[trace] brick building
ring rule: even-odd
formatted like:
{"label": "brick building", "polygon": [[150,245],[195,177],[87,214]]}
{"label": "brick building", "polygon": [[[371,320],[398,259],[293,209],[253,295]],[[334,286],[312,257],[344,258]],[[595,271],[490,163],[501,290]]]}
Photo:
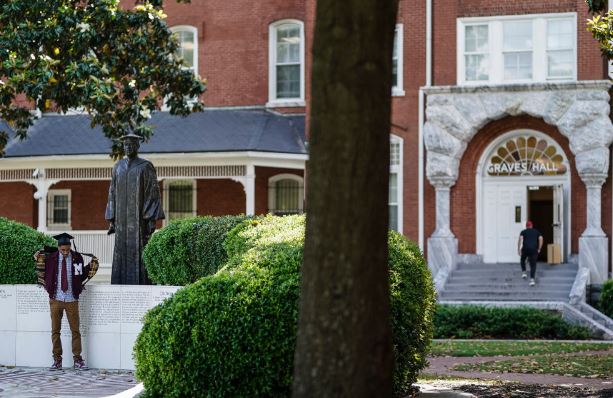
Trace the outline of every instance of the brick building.
{"label": "brick building", "polygon": [[[516,238],[526,220],[532,219],[543,233],[547,242],[559,246],[563,261],[578,263],[589,275],[589,282],[599,284],[610,277],[612,218],[610,148],[613,137],[610,109],[608,69],[594,40],[584,27],[588,12],[583,0],[564,0],[557,2],[458,0],[451,1],[425,0],[414,2],[400,1],[395,41],[389,204],[390,226],[421,244],[440,288],[458,262],[516,263]],[[241,1],[192,0],[191,4],[166,3],[167,22],[180,39],[182,56],[196,73],[208,79],[208,89],[203,98],[208,110],[184,119],[171,117],[163,112],[153,115],[154,137],[140,151],[157,166],[166,212],[174,217],[198,214],[301,212],[304,207],[304,166],[308,157],[305,132],[308,128],[311,51],[315,0],[245,2]],[[112,163],[107,155],[110,146],[99,131],[89,129],[85,115],[44,115],[36,122],[27,141],[10,143],[0,164],[0,214],[43,230],[69,230],[82,237],[82,245],[107,253],[110,247],[103,216]]]}

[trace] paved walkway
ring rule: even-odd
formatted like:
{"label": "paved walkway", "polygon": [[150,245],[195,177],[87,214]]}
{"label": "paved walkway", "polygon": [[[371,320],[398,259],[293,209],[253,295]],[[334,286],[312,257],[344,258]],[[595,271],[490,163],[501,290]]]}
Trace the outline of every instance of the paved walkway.
{"label": "paved walkway", "polygon": [[[529,384],[550,385],[562,385],[582,387],[599,390],[606,389],[613,389],[613,379],[597,379],[541,374],[505,373],[498,373],[471,371],[463,371],[451,370],[454,366],[462,364],[471,364],[512,359],[517,359],[530,358],[530,356],[517,356],[513,357],[497,356],[495,357],[437,357],[429,358],[429,367],[423,372],[427,374],[443,376],[451,376],[464,378],[488,380],[507,381]],[[591,355],[610,355],[612,351],[593,352],[588,353]],[[569,358],[572,354],[560,355]],[[586,353],[577,353],[574,355],[584,354]],[[563,361],[566,359],[562,358],[559,360]]]}
{"label": "paved walkway", "polygon": [[[115,396],[123,398],[130,398],[136,395],[140,390],[137,385],[133,372],[125,371],[114,371],[99,369],[92,369],[88,371],[77,371],[67,368],[60,371],[51,371],[45,368],[14,368],[0,367],[0,398],[75,398],[79,397],[88,398],[93,398]],[[131,391],[126,393],[126,389]]]}

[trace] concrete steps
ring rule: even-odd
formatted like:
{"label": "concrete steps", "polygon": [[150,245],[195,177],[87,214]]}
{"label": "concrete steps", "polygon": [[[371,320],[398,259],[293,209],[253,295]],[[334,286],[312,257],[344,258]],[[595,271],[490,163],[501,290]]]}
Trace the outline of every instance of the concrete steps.
{"label": "concrete steps", "polygon": [[558,301],[568,302],[570,292],[577,273],[577,266],[573,264],[548,265],[540,262],[537,266],[536,279],[537,285],[533,287],[529,286],[529,279],[523,279],[519,264],[459,264],[457,269],[452,272],[448,279],[442,292],[439,292],[439,300],[468,301]]}

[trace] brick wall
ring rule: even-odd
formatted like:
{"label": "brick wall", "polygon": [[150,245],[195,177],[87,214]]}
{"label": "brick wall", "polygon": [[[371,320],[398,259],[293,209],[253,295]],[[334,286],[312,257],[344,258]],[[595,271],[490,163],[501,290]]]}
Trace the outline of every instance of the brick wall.
{"label": "brick wall", "polygon": [[105,213],[108,196],[108,192],[110,181],[60,181],[49,189],[71,189],[71,226],[73,230],[104,230],[108,229],[108,223],[105,219]]}
{"label": "brick wall", "polygon": [[510,15],[560,13],[565,12],[577,12],[577,70],[579,80],[587,80],[602,79],[606,77],[606,64],[600,55],[600,51],[596,42],[586,30],[586,19],[590,16],[586,5],[583,0],[562,0],[555,2],[524,0],[491,1],[485,0],[459,0],[455,1],[441,0],[433,0],[434,15],[433,20],[433,35],[434,49],[433,53],[434,85],[455,85],[457,81],[456,67],[457,61],[457,18]]}
{"label": "brick wall", "polygon": [[304,175],[302,170],[277,168],[263,167],[256,167],[255,198],[256,203],[255,206],[255,214],[264,214],[268,213],[268,179],[279,174],[292,174],[300,176]]}
{"label": "brick wall", "polygon": [[210,215],[215,216],[245,214],[245,193],[241,183],[228,179],[203,179],[197,181],[197,215]]}
{"label": "brick wall", "polygon": [[[290,1],[276,0],[243,1],[239,0],[192,0],[190,4],[182,4],[175,2],[165,2],[165,11],[168,15],[167,22],[170,27],[178,25],[189,25],[198,28],[199,54],[199,66],[198,71],[201,76],[208,79],[208,88],[203,98],[207,106],[237,106],[264,105],[268,99],[268,74],[269,24],[282,19],[294,19],[305,21],[305,0],[294,0]],[[124,1],[126,5],[132,4]]]}
{"label": "brick wall", "polygon": [[38,203],[33,197],[35,190],[33,186],[24,182],[0,182],[0,217],[4,217],[30,226],[34,228],[37,228],[38,207]]}

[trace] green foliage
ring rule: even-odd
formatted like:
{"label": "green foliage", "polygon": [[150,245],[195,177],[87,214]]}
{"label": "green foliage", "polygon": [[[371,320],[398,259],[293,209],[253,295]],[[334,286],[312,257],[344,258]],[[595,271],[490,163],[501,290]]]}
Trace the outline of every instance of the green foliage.
{"label": "green foliage", "polygon": [[[201,102],[190,103],[189,98],[198,98],[205,90],[204,82],[183,66],[183,61],[176,56],[177,43],[164,20],[166,16],[162,11],[163,0],[142,0],[132,9],[128,10],[121,8],[119,0],[18,0],[2,2],[0,6],[0,73],[3,83],[0,87],[0,116],[14,127],[18,136],[24,139],[33,119],[29,109],[15,102],[17,96],[23,95],[43,111],[52,106],[64,112],[71,108],[84,108],[91,116],[92,126],[101,125],[106,137],[116,139],[129,132],[134,132],[146,138],[151,136],[151,127],[145,123],[152,111],[159,109],[164,99],[172,114],[183,115],[204,109]],[[115,155],[121,154],[121,147],[117,141],[112,148]],[[6,143],[7,134],[3,132],[0,136],[0,144]],[[1,154],[5,145],[0,145]]]}
{"label": "green foliage", "polygon": [[[145,383],[147,397],[170,397],[203,396],[207,397],[250,396],[284,397],[290,395],[298,317],[299,282],[303,248],[305,219],[301,216],[279,217],[268,216],[244,221],[228,233],[224,244],[229,255],[226,265],[215,274],[201,279],[183,289],[146,315],[143,328],[135,346],[137,377]],[[391,298],[395,351],[396,355],[395,390],[399,395],[408,390],[418,371],[425,366],[425,356],[431,337],[431,321],[434,310],[434,290],[424,259],[416,246],[395,233],[389,233]]]}
{"label": "green foliage", "polygon": [[609,317],[613,318],[613,279],[608,279],[603,285],[600,296],[599,302],[599,306],[602,312]]}
{"label": "green foliage", "polygon": [[145,382],[147,395],[151,397],[254,397],[258,396],[283,397],[290,395],[293,355],[295,344],[298,312],[299,268],[302,260],[301,249],[303,242],[304,219],[299,217],[287,217],[277,220],[269,218],[257,224],[259,229],[276,228],[275,222],[283,224],[287,233],[284,241],[266,238],[267,232],[253,234],[247,229],[241,229],[246,233],[232,236],[242,241],[246,251],[234,253],[241,265],[231,269],[224,269],[177,292],[173,297],[146,314],[143,328],[135,345],[135,358],[137,366],[137,377]]}
{"label": "green foliage", "polygon": [[[587,30],[591,32],[594,38],[598,41],[603,57],[609,59],[613,59],[613,10],[610,10],[602,15],[598,14],[587,20]],[[595,11],[602,11],[603,8],[592,10]],[[591,0],[585,0],[589,2]]]}
{"label": "green foliage", "polygon": [[570,353],[592,351],[600,351],[613,349],[613,343],[595,342],[584,342],[545,340],[460,340],[449,339],[445,340],[437,340],[433,341],[429,355],[439,357],[443,356],[464,357],[505,356],[519,356],[545,354],[553,354]]}
{"label": "green foliage", "polygon": [[143,251],[143,259],[150,278],[155,284],[182,286],[194,282],[202,277],[214,274],[227,261],[227,255],[223,245],[227,233],[249,216],[233,216],[213,217],[207,216],[205,217],[195,217],[174,221],[153,235]]}
{"label": "green foliage", "polygon": [[45,245],[52,246],[56,246],[56,241],[49,237],[23,224],[0,217],[0,284],[33,284],[37,282],[36,273],[35,262],[33,258],[34,253]]}
{"label": "green foliage", "polygon": [[418,373],[427,366],[426,356],[429,349],[433,331],[432,324],[436,306],[435,291],[429,269],[419,247],[396,232],[390,232],[388,242],[390,275],[391,315],[395,361],[394,384],[394,391],[396,396],[405,396],[409,394],[411,385],[416,382]]}
{"label": "green foliage", "polygon": [[603,11],[607,5],[607,1],[605,0],[585,0],[585,2],[588,6],[590,12],[594,13]]}
{"label": "green foliage", "polygon": [[588,339],[590,335],[589,330],[584,327],[567,323],[555,312],[536,309],[527,307],[509,308],[478,306],[467,305],[459,306],[439,305],[434,316],[434,338],[480,338],[519,339]]}

